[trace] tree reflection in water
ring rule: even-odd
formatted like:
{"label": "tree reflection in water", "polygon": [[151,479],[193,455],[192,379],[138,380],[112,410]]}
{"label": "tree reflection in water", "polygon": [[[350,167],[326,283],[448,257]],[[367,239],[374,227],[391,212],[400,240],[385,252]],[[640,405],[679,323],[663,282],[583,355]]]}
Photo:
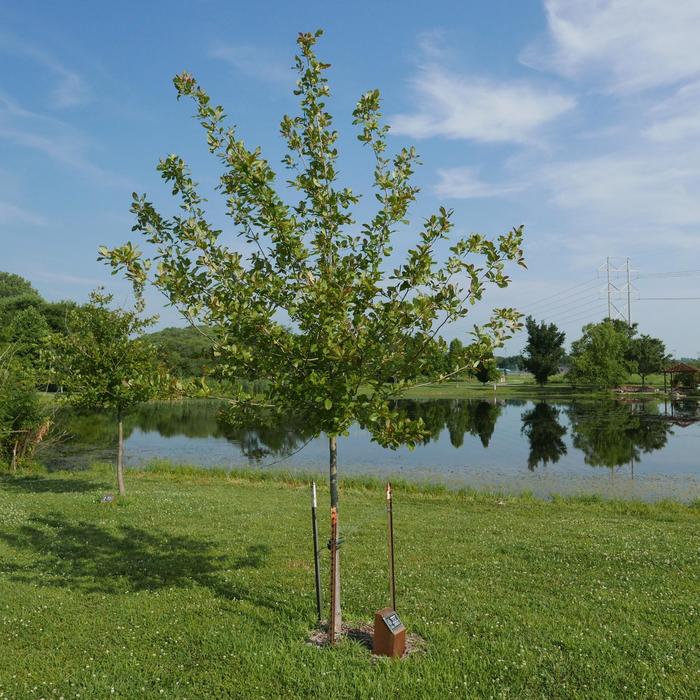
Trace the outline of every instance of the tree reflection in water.
{"label": "tree reflection in water", "polygon": [[[423,419],[426,431],[423,443],[439,442],[443,430],[447,429],[452,448],[463,448],[466,436],[477,437],[483,447],[493,449],[495,426],[506,409],[520,417],[520,435],[529,442],[528,469],[534,471],[538,465],[555,464],[567,453],[566,435],[568,430],[574,448],[582,452],[584,462],[589,465],[615,467],[638,461],[643,454],[662,449],[676,426],[686,426],[700,419],[697,401],[687,400],[665,407],[654,402],[625,403],[613,400],[584,401],[552,404],[544,401],[535,403],[494,399],[402,400],[395,402],[394,408],[407,416]],[[261,464],[286,458],[302,448],[312,435],[294,415],[269,425],[232,426],[225,418],[225,402],[209,400],[151,403],[140,407],[125,418],[125,436],[127,440],[138,431],[168,438],[219,438],[229,442],[251,461]],[[52,468],[82,468],[97,460],[111,461],[116,450],[116,432],[113,426],[113,417],[107,412],[81,412],[66,409],[60,412],[60,429],[67,437],[63,444],[44,454],[43,461]],[[508,421],[506,430],[495,441],[498,448],[501,439],[512,444],[513,423]],[[147,456],[158,456],[157,448]]]}
{"label": "tree reflection in water", "polygon": [[639,461],[641,454],[661,449],[666,445],[669,434],[673,434],[671,423],[659,414],[657,405],[650,403],[628,404],[611,401],[599,401],[597,402],[574,402],[567,409],[573,436],[573,445],[584,453],[584,463],[594,466],[616,467]]}
{"label": "tree reflection in water", "polygon": [[567,453],[567,448],[562,438],[568,430],[558,422],[560,412],[558,408],[545,402],[539,402],[531,409],[523,413],[521,433],[528,437],[529,445],[528,468],[531,472],[540,464],[544,465],[550,463],[554,464]]}

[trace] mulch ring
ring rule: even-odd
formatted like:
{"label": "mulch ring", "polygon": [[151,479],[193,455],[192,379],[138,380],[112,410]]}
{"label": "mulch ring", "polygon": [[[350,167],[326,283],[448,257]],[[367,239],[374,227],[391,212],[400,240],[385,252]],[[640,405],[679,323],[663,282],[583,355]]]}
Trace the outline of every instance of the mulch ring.
{"label": "mulch ring", "polygon": [[[357,642],[371,653],[373,648],[373,625],[368,623],[356,623],[354,624],[343,624],[340,637],[336,641],[336,645],[346,639]],[[307,639],[308,644],[319,647],[331,647],[327,623],[323,622],[311,631]],[[401,658],[406,658],[425,649],[426,640],[416,633],[406,633],[406,650]],[[373,660],[382,658],[371,654]]]}

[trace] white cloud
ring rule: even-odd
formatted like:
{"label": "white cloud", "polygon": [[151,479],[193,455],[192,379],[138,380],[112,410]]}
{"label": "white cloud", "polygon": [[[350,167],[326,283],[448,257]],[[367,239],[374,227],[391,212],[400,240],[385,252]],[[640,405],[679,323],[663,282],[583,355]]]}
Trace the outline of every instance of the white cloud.
{"label": "white cloud", "polygon": [[551,201],[561,208],[578,210],[589,221],[610,225],[609,234],[642,238],[652,230],[665,237],[673,232],[668,227],[700,226],[700,162],[698,148],[686,152],[683,157],[676,153],[665,155],[657,152],[635,153],[631,155],[618,154],[560,162],[540,169],[538,179],[550,193]]}
{"label": "white cloud", "polygon": [[700,81],[682,87],[669,99],[657,105],[650,113],[651,124],[643,130],[643,134],[652,141],[664,143],[680,142],[686,139],[696,139],[700,134]]}
{"label": "white cloud", "polygon": [[237,71],[249,77],[275,83],[288,84],[293,82],[294,75],[288,63],[275,57],[268,51],[255,44],[237,44],[216,47],[209,52],[210,57],[221,60],[229,64]]}
{"label": "white cloud", "polygon": [[47,69],[54,77],[56,82],[50,96],[52,106],[59,108],[65,108],[80,105],[88,101],[88,90],[83,78],[67,67],[48,52],[35,46],[4,33],[0,33],[0,49],[15,55],[22,56]]}
{"label": "white cloud", "polygon": [[47,220],[43,217],[37,214],[7,202],[0,201],[0,224],[4,225],[21,224],[27,224],[33,226],[43,226],[47,225]]}
{"label": "white cloud", "polygon": [[4,139],[17,146],[40,152],[52,160],[70,167],[88,176],[110,185],[129,187],[129,182],[124,178],[108,171],[92,162],[87,154],[89,143],[83,135],[62,121],[26,109],[8,95],[0,92],[0,139]]}
{"label": "white cloud", "polygon": [[481,180],[476,169],[469,167],[438,169],[437,173],[439,178],[435,191],[439,197],[461,199],[497,197],[520,191],[525,188],[521,183],[499,184],[489,183]]}
{"label": "white cloud", "polygon": [[553,71],[570,78],[592,78],[614,93],[630,93],[658,86],[674,84],[700,74],[700,52],[695,50],[700,23],[700,2],[696,0],[674,0],[670,2],[659,0],[544,0],[550,36],[545,41],[531,45],[522,53],[521,60],[527,65]]}
{"label": "white cloud", "polygon": [[574,107],[575,99],[550,89],[543,89],[523,81],[498,82],[465,75],[457,75],[433,63],[422,67],[412,83],[416,95],[417,107],[415,112],[396,115],[390,121],[394,133],[407,135],[415,138],[442,137],[453,139],[468,139],[480,142],[527,142],[533,140],[538,129]]}

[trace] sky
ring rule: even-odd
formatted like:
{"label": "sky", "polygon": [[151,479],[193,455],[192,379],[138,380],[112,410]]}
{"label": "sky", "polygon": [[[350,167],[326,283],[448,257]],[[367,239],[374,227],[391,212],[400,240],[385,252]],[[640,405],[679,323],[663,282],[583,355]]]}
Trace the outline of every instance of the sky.
{"label": "sky", "polygon": [[[396,240],[397,261],[419,230],[422,220],[442,204],[454,209],[455,234],[479,232],[492,237],[524,223],[527,271],[515,270],[509,289],[490,291],[475,314],[446,331],[444,336],[465,338],[473,323],[485,321],[492,306],[510,306],[559,325],[575,340],[583,324],[607,316],[606,260],[610,257],[613,305],[627,315],[626,265],[629,257],[631,317],[643,332],[662,337],[676,356],[700,356],[700,53],[696,48],[700,25],[700,1],[674,0],[672,13],[662,0],[519,0],[402,2],[218,2],[206,0],[102,3],[74,0],[69,3],[5,0],[0,5],[0,269],[27,277],[47,299],[85,300],[93,287],[105,284],[119,301],[128,302],[129,286],[97,261],[97,248],[138,239],[129,210],[132,192],[146,193],[165,215],[177,208],[155,168],[160,158],[175,151],[185,159],[209,196],[213,221],[231,231],[213,188],[220,173],[187,104],[176,100],[171,77],[187,69],[225,110],[248,145],[259,145],[274,166],[284,154],[278,127],[283,114],[296,114],[292,66],[297,32],[325,29],[317,53],[330,64],[331,106],[341,136],[340,177],[357,191],[370,193],[372,157],[355,139],[350,114],[360,94],[379,88],[394,150],[413,143],[423,160],[416,179],[422,190],[408,226]],[[150,308],[161,313],[160,326],[183,324],[154,291],[149,296]],[[508,342],[505,352],[520,351],[523,334]],[[359,213],[370,212],[371,195]]]}

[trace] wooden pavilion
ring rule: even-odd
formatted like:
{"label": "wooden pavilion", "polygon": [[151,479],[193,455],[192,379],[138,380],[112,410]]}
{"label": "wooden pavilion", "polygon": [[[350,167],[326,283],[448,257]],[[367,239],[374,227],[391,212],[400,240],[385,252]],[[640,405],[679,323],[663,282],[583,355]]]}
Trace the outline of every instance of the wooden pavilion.
{"label": "wooden pavilion", "polygon": [[670,375],[670,382],[672,388],[673,386],[673,379],[674,375],[683,374],[688,374],[697,377],[700,373],[700,368],[690,365],[686,363],[680,362],[665,368],[662,372],[664,376],[664,391],[667,391],[667,375]]}

